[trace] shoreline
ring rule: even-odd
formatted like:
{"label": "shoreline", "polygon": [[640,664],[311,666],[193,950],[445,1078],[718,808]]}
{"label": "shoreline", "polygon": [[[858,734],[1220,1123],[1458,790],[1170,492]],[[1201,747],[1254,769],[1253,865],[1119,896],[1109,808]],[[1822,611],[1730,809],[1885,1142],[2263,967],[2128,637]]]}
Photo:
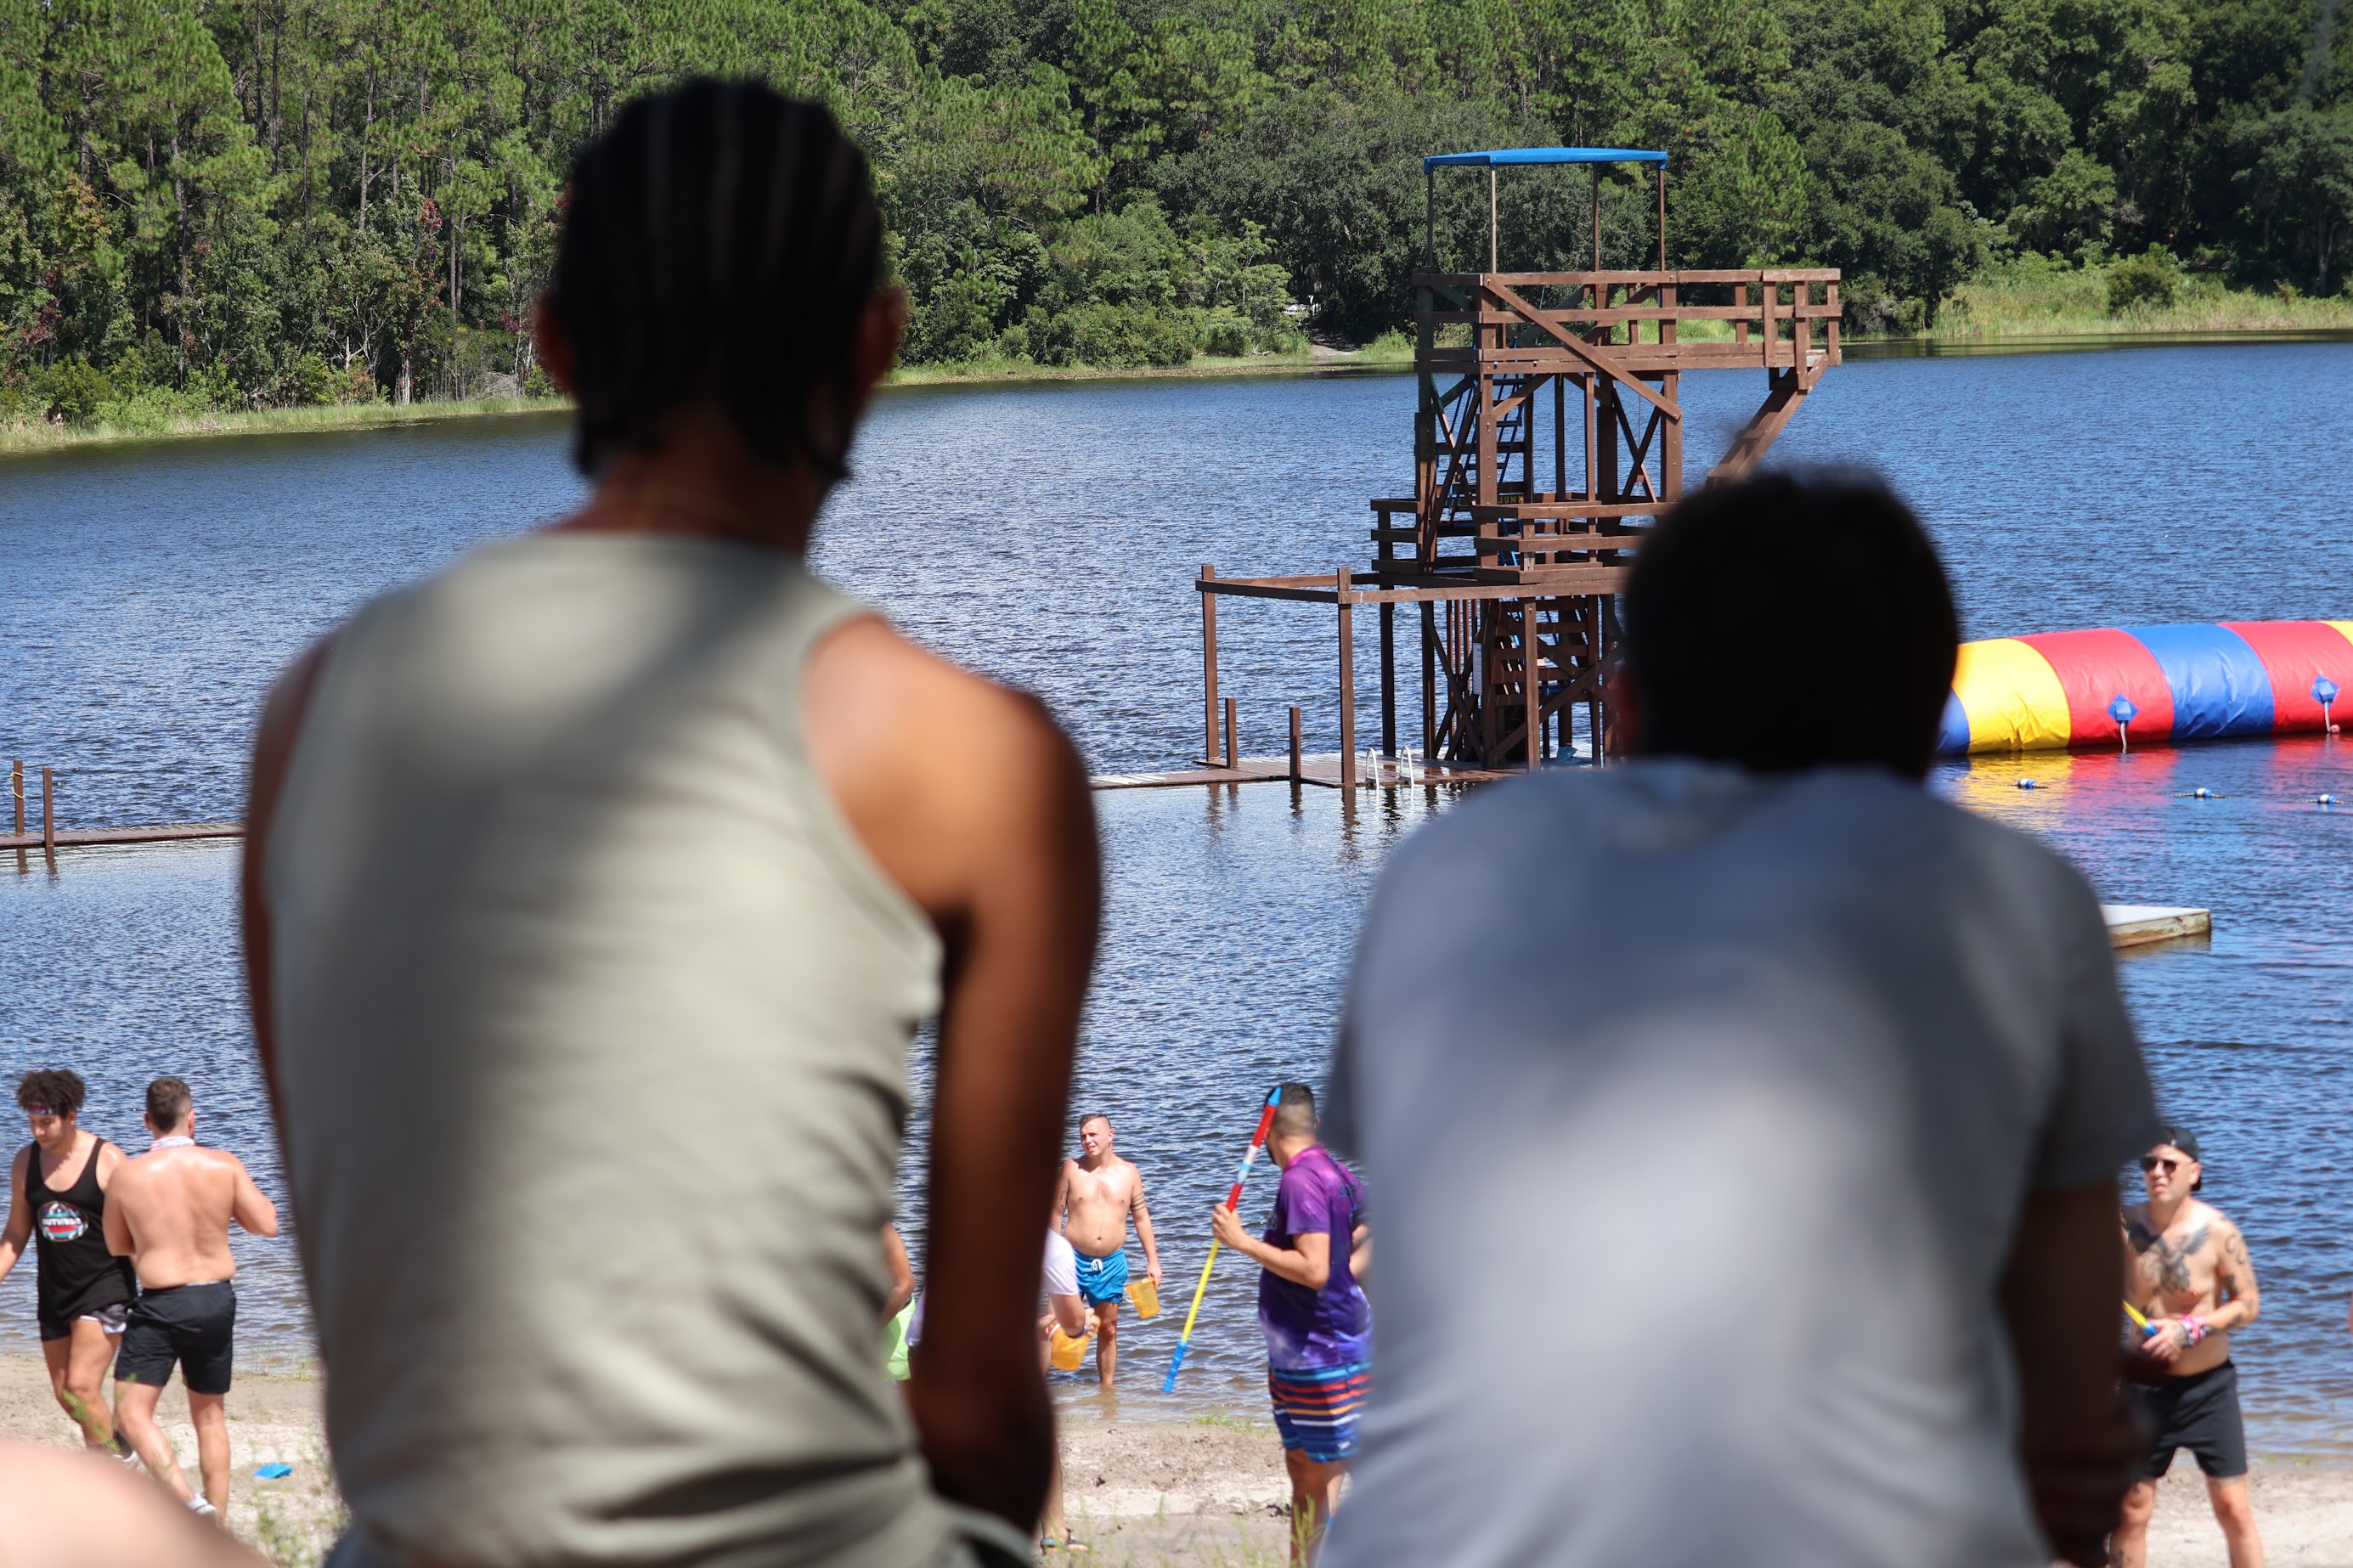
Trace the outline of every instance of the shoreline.
{"label": "shoreline", "polygon": [[[0,426],[0,466],[14,458],[148,443],[178,442],[220,437],[345,433],[469,419],[563,413],[572,406],[566,398],[519,398],[425,401],[400,407],[380,403],[212,412],[169,420],[161,428],[69,427],[40,423]],[[2105,321],[2078,327],[2039,323],[2030,330],[1846,337],[1841,352],[1857,360],[2098,352],[2137,348],[2353,342],[2353,321],[2342,325],[2274,325],[2242,329],[2190,326],[2125,328]],[[1108,382],[1213,380],[1410,373],[1410,355],[1319,349],[1304,353],[1227,359],[1202,356],[1185,366],[1150,367],[1041,366],[1013,362],[895,369],[881,385],[884,391]]]}
{"label": "shoreline", "polygon": [[[1286,1557],[1288,1485],[1272,1425],[1262,1415],[1103,1417],[1064,1409],[1060,1415],[1065,1510],[1075,1536],[1092,1549],[1087,1560],[1112,1568],[1276,1568]],[[231,1529],[282,1568],[313,1568],[347,1518],[329,1471],[321,1404],[322,1385],[315,1376],[244,1373],[227,1398],[232,1451]],[[2282,1565],[2343,1563],[2353,1534],[2353,1459],[2257,1456],[2253,1471],[2255,1505],[2272,1561]],[[2162,1484],[2149,1555],[2158,1568],[2228,1568],[2195,1466],[2183,1456]],[[53,1402],[38,1354],[0,1351],[0,1435],[62,1447],[75,1442],[74,1433]],[[194,1436],[176,1378],[159,1406],[159,1416],[194,1481]],[[294,1467],[288,1478],[263,1482],[252,1475],[257,1466],[272,1461]]]}

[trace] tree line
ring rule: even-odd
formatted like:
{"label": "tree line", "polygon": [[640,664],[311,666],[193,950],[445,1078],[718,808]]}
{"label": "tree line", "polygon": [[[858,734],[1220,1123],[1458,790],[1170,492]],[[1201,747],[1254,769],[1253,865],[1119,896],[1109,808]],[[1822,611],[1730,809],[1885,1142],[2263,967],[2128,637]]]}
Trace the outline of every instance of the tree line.
{"label": "tree line", "polygon": [[[551,264],[568,158],[633,96],[693,73],[754,76],[828,103],[873,160],[895,273],[911,292],[909,360],[1133,365],[1296,348],[1303,330],[1361,341],[1405,324],[1424,229],[1423,153],[1535,143],[1634,144],[1670,152],[1671,251],[1676,265],[1812,264],[1842,267],[1855,329],[1918,330],[1957,283],[1991,261],[2030,251],[2078,265],[2138,256],[2263,286],[2334,291],[2353,207],[2353,51],[2333,0],[0,0],[0,419],[541,390],[523,324]],[[1584,177],[1556,169],[1507,171],[1501,194],[1504,266],[1554,263],[1591,245]],[[1651,195],[1628,172],[1605,179],[1601,243],[1613,265],[1647,258]],[[1484,251],[1485,182],[1440,176],[1440,249],[1455,261]]]}

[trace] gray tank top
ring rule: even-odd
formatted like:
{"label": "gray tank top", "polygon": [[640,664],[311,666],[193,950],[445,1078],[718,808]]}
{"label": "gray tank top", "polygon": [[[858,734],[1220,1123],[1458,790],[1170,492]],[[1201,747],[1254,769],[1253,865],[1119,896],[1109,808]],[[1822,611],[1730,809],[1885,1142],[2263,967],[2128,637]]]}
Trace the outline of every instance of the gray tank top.
{"label": "gray tank top", "polygon": [[816,637],[860,608],[782,554],[697,539],[560,532],[501,542],[361,609],[337,637],[295,749],[265,867],[290,1181],[322,1356],[335,1470],[357,1522],[388,1552],[466,1563],[918,1564],[950,1535],[879,1351],[885,1279],[878,1233],[891,1215],[910,1034],[936,1007],[940,949],[927,920],[872,864],[811,767],[797,713],[800,668]]}

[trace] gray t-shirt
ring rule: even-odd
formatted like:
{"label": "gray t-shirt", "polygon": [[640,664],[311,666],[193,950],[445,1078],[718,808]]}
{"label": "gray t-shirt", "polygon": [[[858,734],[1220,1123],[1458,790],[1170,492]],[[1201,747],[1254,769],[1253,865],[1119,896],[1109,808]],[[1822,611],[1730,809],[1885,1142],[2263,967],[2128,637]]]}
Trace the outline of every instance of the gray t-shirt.
{"label": "gray t-shirt", "polygon": [[2010,1446],[2015,1382],[1996,1310],[1997,1282],[2027,1193],[2101,1183],[2155,1137],[2156,1112],[2093,892],[2054,853],[1883,773],[1841,770],[1777,778],[1664,760],[1505,785],[1472,800],[1402,847],[1383,877],[1356,959],[1327,1107],[1327,1132],[1360,1154],[1381,1204],[1374,1394],[1350,1498],[1336,1515],[1324,1568],[1442,1562],[1461,1568],[1584,1565],[2025,1568],[2047,1563]]}

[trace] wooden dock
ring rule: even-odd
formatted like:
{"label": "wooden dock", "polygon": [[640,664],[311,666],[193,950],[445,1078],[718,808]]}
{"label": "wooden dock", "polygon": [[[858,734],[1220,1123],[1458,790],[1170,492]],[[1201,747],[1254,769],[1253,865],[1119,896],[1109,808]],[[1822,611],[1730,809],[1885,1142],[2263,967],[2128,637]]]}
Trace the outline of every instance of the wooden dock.
{"label": "wooden dock", "polygon": [[2102,905],[2102,910],[2113,949],[2128,949],[2189,937],[2211,935],[2211,910],[2201,908],[2121,905]]}
{"label": "wooden dock", "polygon": [[40,834],[0,835],[0,849],[34,850],[54,847],[123,845],[243,837],[244,828],[241,823],[212,823],[56,831],[47,837]]}
{"label": "wooden dock", "polygon": [[[1207,763],[1196,769],[1164,772],[1097,775],[1090,779],[1092,789],[1108,790],[1286,782],[1335,789],[1348,787],[1343,781],[1343,756],[1336,752],[1301,757],[1295,776],[1289,758],[1240,758],[1229,764]],[[1490,770],[1455,764],[1360,755],[1353,771],[1356,788],[1377,788],[1461,786],[1522,776],[1521,769]]]}

